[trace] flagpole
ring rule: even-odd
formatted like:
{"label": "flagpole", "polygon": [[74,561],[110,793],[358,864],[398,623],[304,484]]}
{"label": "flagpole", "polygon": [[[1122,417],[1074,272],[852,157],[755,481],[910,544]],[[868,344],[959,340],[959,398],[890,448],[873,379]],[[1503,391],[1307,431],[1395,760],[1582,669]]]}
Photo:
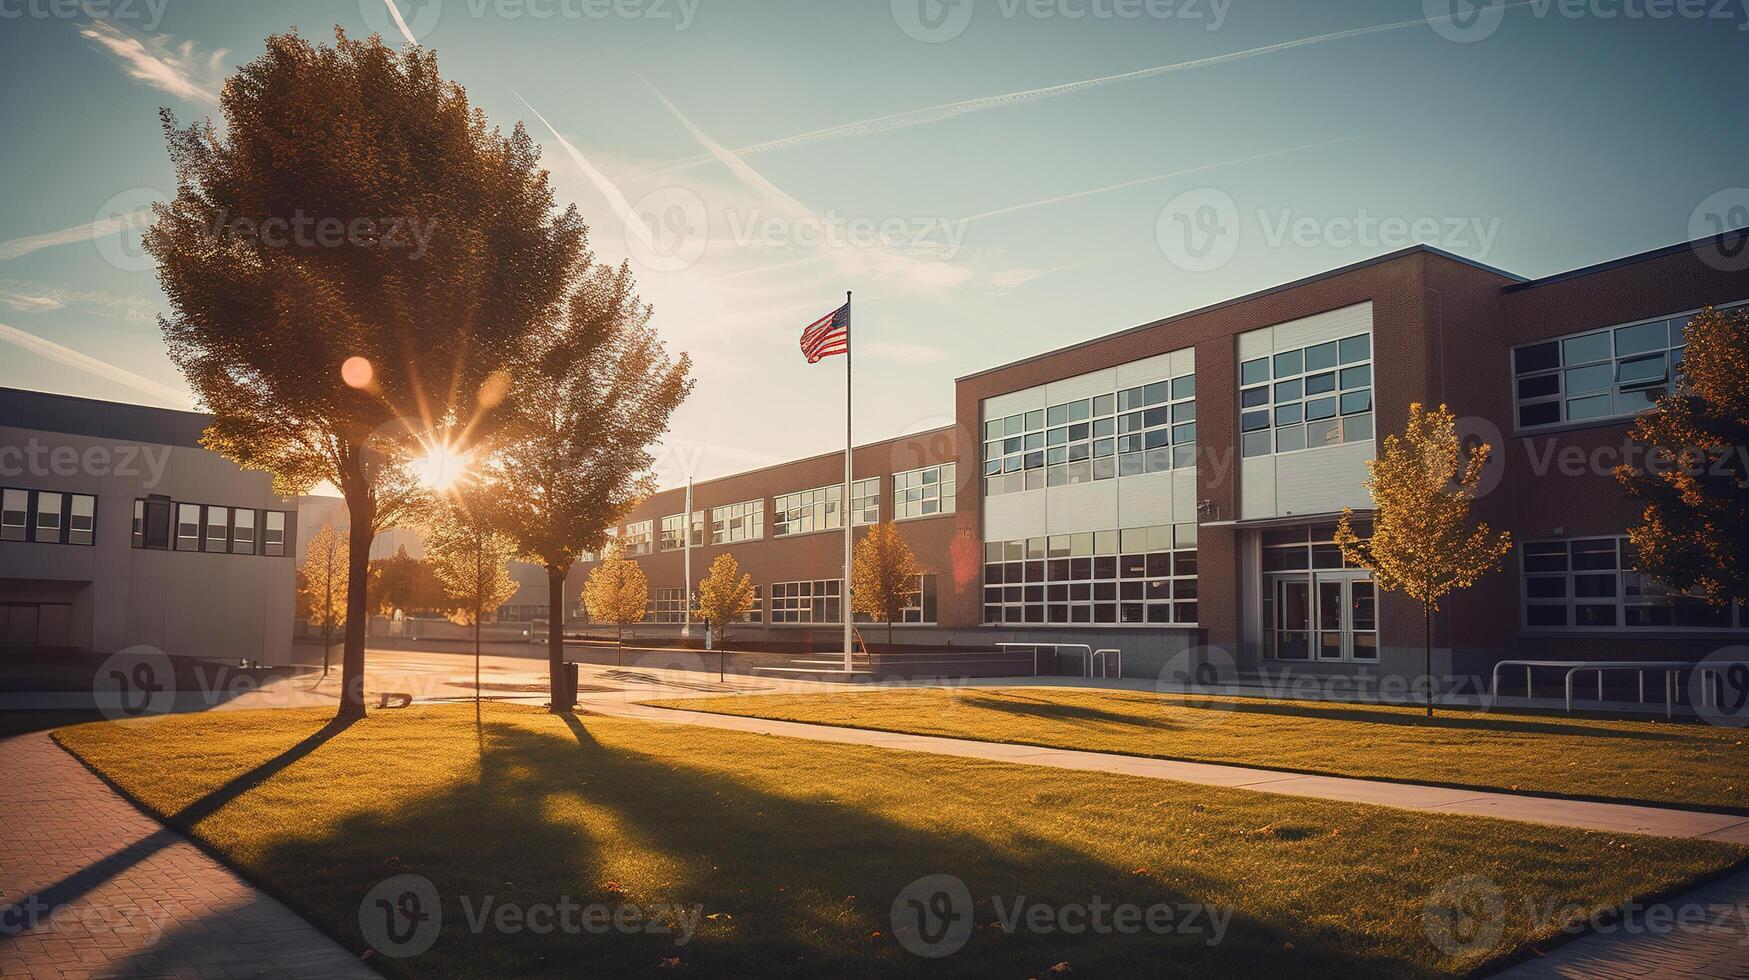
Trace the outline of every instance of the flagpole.
{"label": "flagpole", "polygon": [[841,599],[841,617],[843,621],[844,669],[847,674],[853,670],[853,612],[850,600],[850,591],[852,578],[853,522],[850,512],[852,488],[852,451],[851,349],[854,343],[851,334],[851,292],[847,290],[845,307],[846,315],[846,433],[844,486],[840,512],[844,527],[844,572]]}
{"label": "flagpole", "polygon": [[684,564],[685,585],[684,600],[685,609],[682,636],[690,638],[691,616],[691,518],[693,510],[693,481],[689,474],[686,488],[683,520]]}

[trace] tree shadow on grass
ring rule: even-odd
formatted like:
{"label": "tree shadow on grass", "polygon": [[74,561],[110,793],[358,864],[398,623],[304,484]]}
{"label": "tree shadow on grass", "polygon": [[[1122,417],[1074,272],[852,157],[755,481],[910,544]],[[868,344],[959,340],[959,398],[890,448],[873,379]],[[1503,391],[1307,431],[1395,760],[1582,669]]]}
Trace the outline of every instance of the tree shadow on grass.
{"label": "tree shadow on grass", "polygon": [[[486,760],[478,780],[458,779],[408,805],[359,813],[320,836],[285,839],[248,859],[245,870],[357,950],[364,947],[358,909],[373,885],[398,874],[423,874],[442,896],[442,932],[430,951],[405,960],[380,955],[371,962],[391,975],[460,976],[646,972],[672,956],[700,975],[953,974],[1003,976],[1036,975],[1065,960],[1079,973],[1229,975],[1243,969],[1291,970],[1303,975],[1428,975],[1424,965],[1372,949],[1362,930],[1280,926],[1235,913],[1220,945],[1209,946],[1210,935],[1008,934],[990,926],[997,912],[986,900],[973,912],[978,924],[965,948],[946,961],[925,960],[908,953],[893,938],[889,907],[906,886],[925,875],[950,874],[963,880],[973,896],[1019,896],[1051,906],[1102,899],[1141,905],[1197,903],[1223,886],[1187,864],[1174,867],[1171,884],[1094,859],[1052,838],[1026,833],[976,833],[919,820],[901,822],[836,799],[818,767],[794,774],[795,790],[758,785],[702,762],[705,753],[729,751],[756,757],[762,736],[701,732],[697,763],[660,747],[649,753],[625,744],[641,723],[563,716],[563,728],[541,715],[514,722],[485,720]],[[541,933],[503,928],[490,914],[474,923],[488,897],[497,904],[657,905],[701,906],[707,918],[689,945],[676,946],[674,933]],[[295,833],[297,814],[247,814],[232,818],[281,820]]]}
{"label": "tree shadow on grass", "polygon": [[1242,699],[1221,702],[1215,707],[1192,704],[1185,706],[1201,710],[1229,710],[1239,713],[1273,715],[1419,728],[1433,728],[1457,731],[1481,731],[1511,734],[1561,735],[1651,741],[1686,741],[1691,736],[1675,730],[1623,729],[1491,714],[1453,713],[1437,714],[1431,718],[1419,713],[1369,710],[1331,704],[1249,702]]}

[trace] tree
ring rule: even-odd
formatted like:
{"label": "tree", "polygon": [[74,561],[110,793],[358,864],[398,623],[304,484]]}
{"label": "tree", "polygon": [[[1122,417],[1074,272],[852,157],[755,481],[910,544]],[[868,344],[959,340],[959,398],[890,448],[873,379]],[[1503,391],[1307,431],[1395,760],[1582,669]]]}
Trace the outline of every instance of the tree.
{"label": "tree", "polygon": [[548,584],[548,654],[554,712],[562,710],[558,693],[563,667],[564,581],[580,554],[604,547],[606,530],[655,487],[646,473],[654,460],[647,448],[666,431],[671,414],[692,388],[688,355],[672,361],[650,324],[651,309],[636,296],[628,267],[613,268],[591,266],[571,297],[568,316],[537,329],[517,361],[488,467],[505,492],[504,529],[516,537],[526,558],[546,568]]}
{"label": "tree", "polygon": [[715,558],[707,574],[698,585],[695,614],[706,620],[719,655],[719,675],[721,679],[726,655],[725,644],[728,625],[751,609],[754,602],[754,589],[750,576],[740,572],[738,562],[726,551]]}
{"label": "tree", "polygon": [[440,501],[428,511],[424,521],[425,545],[433,571],[473,624],[476,702],[480,695],[481,624],[484,618],[517,592],[519,585],[509,574],[509,562],[519,554],[515,539],[495,529],[489,494],[479,490],[464,490]]}
{"label": "tree", "polygon": [[1622,465],[1614,472],[1627,493],[1644,504],[1641,525],[1628,530],[1640,570],[1673,589],[1699,594],[1715,607],[1749,599],[1749,448],[1749,345],[1749,307],[1722,312],[1709,308],[1690,319],[1685,334],[1687,343],[1677,390],[1658,399],[1655,410],[1640,414],[1629,433],[1648,450],[1644,468]]}
{"label": "tree", "polygon": [[312,535],[300,576],[307,622],[323,628],[323,673],[325,678],[330,670],[330,653],[334,628],[345,624],[347,611],[344,598],[348,590],[347,531],[336,531],[331,523],[325,524]]}
{"label": "tree", "polygon": [[469,437],[484,425],[507,376],[500,372],[530,329],[563,312],[566,278],[581,256],[584,228],[574,207],[558,213],[537,148],[520,124],[507,136],[489,126],[460,87],[441,79],[434,54],[414,46],[398,54],[375,37],[360,41],[337,31],[334,46],[314,46],[294,32],[268,37],[265,52],[226,81],[219,103],[225,125],[199,124],[182,129],[168,109],[161,113],[179,189],[144,237],[173,312],[160,320],[170,353],[212,418],[201,444],[242,466],[271,472],[277,493],[298,495],[326,479],[344,495],[350,520],[345,639],[339,721],[362,718],[367,568],[373,536],[399,519],[421,492],[405,465],[441,425]]}
{"label": "tree", "polygon": [[592,619],[614,624],[618,629],[618,642],[623,643],[623,626],[643,621],[648,603],[648,581],[638,563],[623,556],[623,547],[615,543],[610,551],[591,572],[584,586],[583,598]]}
{"label": "tree", "polygon": [[920,575],[915,556],[892,522],[874,525],[855,546],[852,565],[851,608],[887,625],[887,643],[892,646],[892,622],[901,618],[904,609],[918,592],[917,583]]}
{"label": "tree", "polygon": [[1480,443],[1465,452],[1455,431],[1455,416],[1443,405],[1431,413],[1412,403],[1404,436],[1388,434],[1378,457],[1368,462],[1369,476],[1365,482],[1374,502],[1371,537],[1363,540],[1352,530],[1352,509],[1344,508],[1335,537],[1346,561],[1370,570],[1378,589],[1403,592],[1422,604],[1424,619],[1424,661],[1428,684],[1426,710],[1431,717],[1436,684],[1431,665],[1432,618],[1443,596],[1470,585],[1481,575],[1498,568],[1511,547],[1509,532],[1494,534],[1484,522],[1468,528],[1471,501],[1492,449]]}
{"label": "tree", "polygon": [[372,559],[370,563],[372,582],[370,592],[373,608],[380,614],[393,615],[397,610],[405,614],[426,613],[448,614],[454,608],[446,588],[433,571],[429,562],[411,557],[403,544],[391,558]]}

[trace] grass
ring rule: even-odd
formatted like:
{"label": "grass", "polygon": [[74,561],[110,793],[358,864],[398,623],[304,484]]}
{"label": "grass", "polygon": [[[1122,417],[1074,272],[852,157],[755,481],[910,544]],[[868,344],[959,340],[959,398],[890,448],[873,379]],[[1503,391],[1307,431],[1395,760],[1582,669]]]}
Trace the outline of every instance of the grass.
{"label": "grass", "polygon": [[1419,708],[1032,687],[1004,689],[917,688],[847,693],[719,697],[647,702],[664,707],[839,726],[1260,767],[1303,772],[1749,812],[1749,758],[1742,731],[1666,722],[1601,720],[1500,713],[1442,713],[1429,721]]}
{"label": "grass", "polygon": [[[371,958],[392,977],[650,973],[663,963],[701,975],[888,975],[941,971],[998,977],[1037,976],[1062,962],[1081,975],[1152,973],[1431,977],[1467,973],[1562,931],[1536,910],[1570,907],[1575,916],[1678,888],[1749,857],[1749,848],[1713,842],[1635,837],[1139,779],[599,717],[558,717],[517,705],[486,705],[479,728],[469,704],[377,713],[339,732],[324,729],[326,710],[223,712],[61,729],[57,740],[143,804],[202,842],[352,948],[362,950],[361,901],[383,879],[408,872],[429,877],[442,897],[441,933],[430,951],[412,959]],[[467,913],[489,897],[505,902],[700,906],[704,917],[689,945],[658,934],[540,935],[471,929]],[[1204,904],[1232,914],[1218,944],[1210,933],[1101,935],[1004,931],[991,923],[1021,895],[1030,903]],[[927,874],[954,874],[978,897],[970,943],[945,964],[912,956],[894,939],[890,908],[908,883]],[[1476,874],[1503,890],[1500,939],[1473,950],[1443,951],[1428,940],[1428,902]]]}

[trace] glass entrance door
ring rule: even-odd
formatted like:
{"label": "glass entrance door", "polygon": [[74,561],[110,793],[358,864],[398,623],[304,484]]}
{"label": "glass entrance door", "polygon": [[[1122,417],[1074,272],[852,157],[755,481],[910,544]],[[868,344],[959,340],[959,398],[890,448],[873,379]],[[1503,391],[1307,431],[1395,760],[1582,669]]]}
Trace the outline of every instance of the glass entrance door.
{"label": "glass entrance door", "polygon": [[1273,638],[1270,654],[1277,659],[1335,661],[1377,661],[1377,625],[1375,585],[1362,572],[1346,571],[1315,572],[1305,577],[1281,576],[1272,578],[1269,610],[1273,620],[1268,624]]}

